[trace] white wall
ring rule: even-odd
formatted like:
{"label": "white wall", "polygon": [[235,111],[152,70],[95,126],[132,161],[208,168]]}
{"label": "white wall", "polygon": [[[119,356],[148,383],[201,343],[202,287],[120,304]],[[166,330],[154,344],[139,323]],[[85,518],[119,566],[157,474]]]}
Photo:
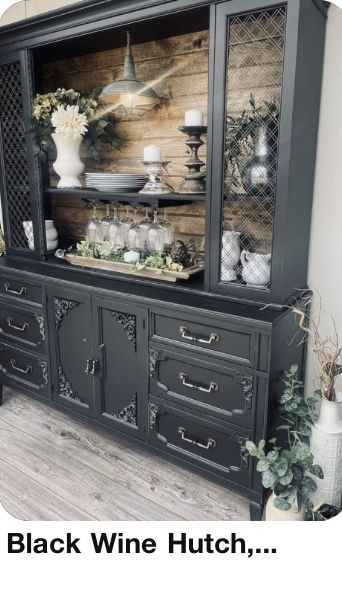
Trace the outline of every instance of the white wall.
{"label": "white wall", "polygon": [[[327,31],[319,138],[313,212],[309,272],[309,286],[320,295],[323,309],[321,319],[321,335],[329,335],[332,331],[331,316],[334,316],[342,341],[342,10],[333,4],[329,12]],[[16,4],[8,10],[0,21],[1,25],[82,0],[26,0]],[[309,391],[314,390],[315,364],[311,351],[308,352],[307,385]],[[342,391],[342,378],[338,385]]]}
{"label": "white wall", "polygon": [[[309,285],[316,293],[316,302],[312,312],[317,315],[318,309],[317,293],[321,298],[322,309],[321,322],[321,331],[324,336],[333,333],[332,315],[335,319],[342,345],[342,10],[333,4],[329,11],[324,67],[322,98],[314,198],[309,265]],[[308,356],[307,381],[308,389],[312,389],[316,364],[310,352]],[[341,378],[337,386],[342,390]]]}

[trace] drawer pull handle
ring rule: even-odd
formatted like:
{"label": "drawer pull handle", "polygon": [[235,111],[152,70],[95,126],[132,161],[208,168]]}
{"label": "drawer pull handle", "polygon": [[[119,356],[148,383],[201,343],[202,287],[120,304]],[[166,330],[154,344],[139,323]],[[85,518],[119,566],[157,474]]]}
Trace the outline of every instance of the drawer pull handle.
{"label": "drawer pull handle", "polygon": [[10,283],[8,282],[7,281],[4,285],[5,291],[8,293],[15,295],[21,296],[26,293],[27,290],[26,287],[21,287],[20,290],[16,290],[12,289]]}
{"label": "drawer pull handle", "polygon": [[220,339],[219,335],[212,333],[210,334],[209,338],[203,338],[191,335],[188,330],[186,326],[180,326],[180,333],[181,335],[184,339],[199,343],[211,345],[214,342],[218,342]]}
{"label": "drawer pull handle", "polygon": [[16,361],[13,359],[11,359],[10,363],[13,370],[14,370],[22,374],[27,375],[31,373],[32,371],[32,366],[28,365],[25,369],[17,366]]}
{"label": "drawer pull handle", "polygon": [[13,319],[10,317],[8,317],[6,321],[7,321],[8,326],[12,329],[17,331],[24,332],[29,328],[29,324],[26,322],[21,326],[16,325],[13,323]]}
{"label": "drawer pull handle", "polygon": [[208,438],[206,445],[202,443],[187,437],[187,430],[183,427],[178,427],[178,432],[181,436],[182,441],[186,442],[194,446],[196,446],[202,449],[208,450],[211,448],[215,448],[217,444],[215,440],[211,438]]}
{"label": "drawer pull handle", "polygon": [[98,361],[95,359],[90,360],[92,361],[92,367],[90,373],[93,377],[95,375],[97,371]]}
{"label": "drawer pull handle", "polygon": [[194,390],[197,390],[201,392],[207,393],[211,393],[218,390],[219,389],[219,385],[218,384],[214,382],[210,382],[209,386],[207,387],[206,387],[188,382],[188,376],[186,373],[180,372],[179,377],[183,385]]}

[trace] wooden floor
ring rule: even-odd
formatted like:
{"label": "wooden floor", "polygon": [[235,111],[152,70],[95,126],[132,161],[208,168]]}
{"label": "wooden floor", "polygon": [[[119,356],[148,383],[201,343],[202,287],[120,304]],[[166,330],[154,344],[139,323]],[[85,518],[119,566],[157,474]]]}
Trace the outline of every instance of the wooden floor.
{"label": "wooden floor", "polygon": [[0,500],[5,509],[13,516],[24,520],[225,520],[249,520],[248,503],[245,499],[185,470],[153,456],[146,451],[85,426],[55,410],[47,407],[24,396],[5,389],[3,405],[0,409]]}

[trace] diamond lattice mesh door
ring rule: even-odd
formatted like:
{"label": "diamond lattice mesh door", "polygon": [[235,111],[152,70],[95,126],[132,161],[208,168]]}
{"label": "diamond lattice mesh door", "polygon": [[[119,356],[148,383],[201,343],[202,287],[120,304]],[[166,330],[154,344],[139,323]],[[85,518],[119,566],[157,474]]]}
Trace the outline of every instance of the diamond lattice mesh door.
{"label": "diamond lattice mesh door", "polygon": [[32,223],[25,223],[26,234],[24,228],[24,222],[31,222],[32,218],[31,209],[31,197],[29,183],[29,171],[26,156],[26,147],[20,63],[16,62],[0,67],[0,115],[3,146],[3,154],[9,221],[9,245],[15,249],[26,249],[33,248],[33,240]]}
{"label": "diamond lattice mesh door", "polygon": [[277,169],[279,124],[283,71],[286,22],[286,8],[280,8],[233,17],[229,21],[228,62],[227,70],[225,156],[221,263],[221,281],[244,286],[269,288],[270,282]]}

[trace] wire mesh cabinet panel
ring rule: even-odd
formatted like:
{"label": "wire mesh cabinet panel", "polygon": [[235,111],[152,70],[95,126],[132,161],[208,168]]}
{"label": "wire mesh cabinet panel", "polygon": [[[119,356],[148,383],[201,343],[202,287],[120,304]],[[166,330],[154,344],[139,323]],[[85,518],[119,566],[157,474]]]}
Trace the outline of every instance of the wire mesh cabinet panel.
{"label": "wire mesh cabinet panel", "polygon": [[27,256],[38,255],[41,245],[39,232],[40,226],[38,212],[40,195],[39,170],[34,157],[28,132],[30,125],[30,105],[31,101],[29,56],[25,51],[14,55],[0,64],[0,125],[1,147],[1,193],[7,254]]}
{"label": "wire mesh cabinet panel", "polygon": [[[212,204],[210,258],[210,288],[225,294],[263,302],[283,302],[300,287],[306,287],[305,264],[309,234],[315,154],[315,137],[317,130],[322,56],[314,52],[315,70],[311,81],[305,77],[308,87],[306,92],[297,77],[307,68],[312,72],[308,31],[320,31],[319,24],[325,21],[312,1],[304,3],[299,0],[291,0],[278,5],[265,0],[259,9],[256,2],[243,0],[239,2],[233,0],[216,8],[215,67],[213,87],[213,119],[211,195]],[[302,93],[314,100],[307,116],[300,100]],[[297,186],[294,197],[289,198],[289,181],[291,170]],[[303,130],[301,141],[294,126],[305,120],[309,134]],[[305,163],[299,158],[300,147],[304,143],[309,160]],[[306,184],[307,189],[304,197],[299,197],[299,191]],[[310,16],[302,6],[310,6]],[[297,201],[296,217],[293,201],[296,197]],[[299,165],[292,164],[297,154]],[[301,247],[298,243],[300,235],[304,242]],[[322,34],[318,43],[322,52]]]}

